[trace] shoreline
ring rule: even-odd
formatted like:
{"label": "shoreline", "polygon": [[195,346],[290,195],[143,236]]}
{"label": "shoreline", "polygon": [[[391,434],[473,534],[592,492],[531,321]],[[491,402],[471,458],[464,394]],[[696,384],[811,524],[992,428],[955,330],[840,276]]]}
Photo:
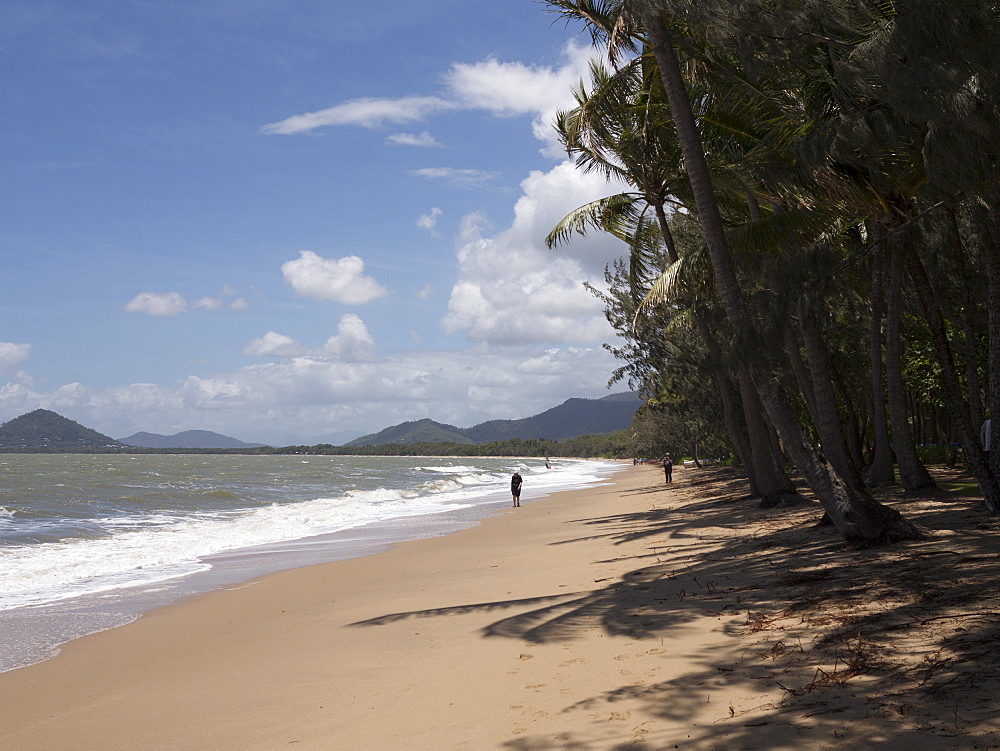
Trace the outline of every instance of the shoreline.
{"label": "shoreline", "polygon": [[[816,504],[780,511],[757,509],[734,470],[678,470],[668,488],[658,468],[639,465],[615,473],[609,485],[564,491],[445,536],[401,543],[377,555],[282,572],[156,610],[133,624],[73,641],[53,660],[0,674],[0,746],[23,749],[222,748],[580,749],[921,747],[952,748],[986,747],[1000,741],[995,656],[977,656],[975,683],[957,695],[928,694],[901,661],[890,685],[884,682],[887,666],[863,650],[887,633],[916,661],[932,653],[934,634],[876,621],[896,616],[882,598],[865,602],[839,592],[862,565],[895,584],[896,607],[907,585],[918,598],[936,581],[982,593],[1000,549],[992,536],[974,530],[980,515],[953,501],[908,501],[907,515],[934,514],[937,525],[954,528],[946,538],[872,551],[849,551],[830,530],[815,530]],[[938,556],[968,548],[965,574],[977,573],[967,584],[940,565]],[[979,621],[967,602],[943,622],[968,634]],[[935,673],[939,691],[957,691],[958,662]],[[844,666],[852,653],[859,668],[848,675]],[[863,671],[857,661],[863,651],[870,659]],[[837,608],[822,599],[838,592]],[[844,642],[827,645],[844,628]],[[859,593],[876,588],[867,580]]]}
{"label": "shoreline", "polygon": [[[202,569],[145,584],[86,593],[31,606],[0,611],[0,673],[37,664],[56,656],[64,644],[86,636],[127,625],[154,610],[181,602],[190,598],[242,584],[278,572],[378,554],[399,543],[444,535],[478,524],[481,520],[497,514],[510,503],[507,491],[482,488],[475,500],[458,502],[453,509],[445,506],[433,512],[389,518],[318,535],[232,549],[199,558],[193,565]],[[606,475],[617,471],[616,462],[601,460],[603,466],[589,482],[596,484],[606,483]],[[560,490],[536,489],[536,496],[525,501],[532,503]],[[567,482],[565,489],[581,488],[576,482]]]}

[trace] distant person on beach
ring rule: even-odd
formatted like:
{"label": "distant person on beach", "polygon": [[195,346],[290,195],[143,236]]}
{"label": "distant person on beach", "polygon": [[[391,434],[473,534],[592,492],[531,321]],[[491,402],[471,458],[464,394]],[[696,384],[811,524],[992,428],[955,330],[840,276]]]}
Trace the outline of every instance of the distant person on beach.
{"label": "distant person on beach", "polygon": [[980,434],[981,440],[987,461],[988,463],[991,447],[991,419],[987,419],[981,427]]}
{"label": "distant person on beach", "polygon": [[551,465],[550,461],[548,457],[545,458],[545,463],[546,469],[551,469]]}
{"label": "distant person on beach", "polygon": [[513,507],[520,507],[520,494],[523,480],[518,471],[515,471],[511,480],[511,491],[513,499]]}
{"label": "distant person on beach", "polygon": [[665,475],[665,482],[669,483],[672,482],[672,470],[673,464],[670,456],[668,452],[663,458],[662,463]]}

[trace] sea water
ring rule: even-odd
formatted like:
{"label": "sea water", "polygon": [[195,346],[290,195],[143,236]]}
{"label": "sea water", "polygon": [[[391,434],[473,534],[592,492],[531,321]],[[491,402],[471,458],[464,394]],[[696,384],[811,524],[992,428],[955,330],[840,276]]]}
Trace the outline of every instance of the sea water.
{"label": "sea water", "polygon": [[273,571],[375,553],[393,542],[443,534],[471,525],[509,503],[509,478],[516,468],[524,477],[523,504],[554,491],[599,483],[621,466],[610,462],[556,459],[549,470],[541,459],[410,457],[349,457],[310,455],[120,455],[0,454],[0,671],[29,664],[53,655],[64,641],[129,622],[146,611],[193,594],[233,585]]}

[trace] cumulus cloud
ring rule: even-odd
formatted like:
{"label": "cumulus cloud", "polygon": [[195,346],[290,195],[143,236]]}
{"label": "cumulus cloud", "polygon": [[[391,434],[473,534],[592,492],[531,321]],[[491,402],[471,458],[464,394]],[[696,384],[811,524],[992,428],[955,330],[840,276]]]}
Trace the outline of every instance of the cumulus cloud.
{"label": "cumulus cloud", "polygon": [[142,313],[154,316],[173,316],[195,310],[215,311],[225,309],[240,311],[249,308],[245,297],[235,297],[238,293],[226,284],[219,296],[204,296],[190,303],[182,294],[175,292],[164,293],[144,292],[137,295],[124,305],[126,312]]}
{"label": "cumulus cloud", "polygon": [[497,177],[499,173],[473,169],[463,169],[444,167],[434,167],[432,168],[423,168],[410,171],[411,175],[427,179],[443,181],[459,187],[479,187],[489,182]]}
{"label": "cumulus cloud", "polygon": [[241,353],[248,356],[273,357],[292,357],[305,353],[306,349],[291,337],[270,330],[262,337],[251,341]]}
{"label": "cumulus cloud", "polygon": [[339,361],[363,361],[371,358],[375,343],[362,319],[354,314],[345,314],[339,321],[337,334],[328,338],[320,348],[309,348],[289,336],[272,331],[267,332],[264,336],[250,342],[243,350],[243,355],[272,358],[308,357],[322,359],[335,359]]}
{"label": "cumulus cloud", "polygon": [[516,201],[512,226],[489,237],[489,228],[480,214],[469,214],[463,219],[457,250],[459,277],[451,291],[448,313],[441,322],[446,334],[464,333],[469,339],[494,343],[537,342],[571,342],[593,344],[607,341],[615,335],[603,315],[601,303],[583,287],[584,280],[603,287],[603,267],[624,252],[624,245],[606,235],[580,239],[567,248],[552,251],[544,247],[543,239],[564,214],[621,186],[609,186],[601,176],[581,173],[568,161],[547,172],[535,171],[521,183],[523,195]]}
{"label": "cumulus cloud", "polygon": [[445,99],[433,96],[411,96],[400,98],[378,98],[368,97],[351,100],[319,111],[292,116],[280,121],[262,126],[258,132],[268,135],[275,134],[286,135],[307,132],[321,127],[351,125],[369,128],[378,128],[388,124],[397,124],[424,120],[428,115],[455,108],[455,104]]}
{"label": "cumulus cloud", "polygon": [[420,134],[402,133],[397,133],[387,136],[386,142],[391,145],[396,145],[422,147],[437,147],[441,145],[429,132],[424,131]]}
{"label": "cumulus cloud", "polygon": [[32,345],[24,343],[0,342],[0,371],[9,371],[14,369],[28,359]]}
{"label": "cumulus cloud", "polygon": [[309,250],[302,250],[298,259],[284,263],[281,268],[284,278],[293,288],[298,295],[319,300],[327,300],[348,304],[363,304],[387,295],[389,291],[373,279],[364,275],[364,263],[362,259],[354,255],[336,259],[324,258]]}
{"label": "cumulus cloud", "polygon": [[188,302],[183,296],[176,292],[165,293],[143,292],[137,295],[124,306],[127,312],[143,313],[154,316],[171,316],[180,314],[188,310]]}
{"label": "cumulus cloud", "polygon": [[437,207],[432,207],[430,211],[426,214],[419,216],[416,223],[418,227],[428,230],[432,235],[436,233],[437,220],[442,215],[443,211]]}

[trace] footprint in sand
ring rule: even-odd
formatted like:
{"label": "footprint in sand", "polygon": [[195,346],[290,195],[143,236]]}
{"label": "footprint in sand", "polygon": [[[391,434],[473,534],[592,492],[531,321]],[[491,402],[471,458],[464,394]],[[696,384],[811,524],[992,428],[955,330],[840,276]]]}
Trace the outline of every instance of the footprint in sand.
{"label": "footprint in sand", "polygon": [[618,661],[622,661],[630,659],[630,655],[619,655],[612,658]]}
{"label": "footprint in sand", "polygon": [[532,690],[539,691],[547,686],[547,684],[536,684],[530,685],[525,686],[525,690]]}
{"label": "footprint in sand", "polygon": [[534,655],[525,653],[521,653],[518,658],[520,660],[528,660],[533,659]]}
{"label": "footprint in sand", "polygon": [[577,663],[584,663],[588,661],[583,658],[575,658],[563,662],[557,665],[557,667],[562,668]]}
{"label": "footprint in sand", "polygon": [[626,711],[624,712],[611,712],[608,721],[624,721],[629,719],[631,715],[631,711]]}
{"label": "footprint in sand", "polygon": [[653,655],[666,654],[667,650],[660,648],[654,648],[644,653],[647,655]]}

